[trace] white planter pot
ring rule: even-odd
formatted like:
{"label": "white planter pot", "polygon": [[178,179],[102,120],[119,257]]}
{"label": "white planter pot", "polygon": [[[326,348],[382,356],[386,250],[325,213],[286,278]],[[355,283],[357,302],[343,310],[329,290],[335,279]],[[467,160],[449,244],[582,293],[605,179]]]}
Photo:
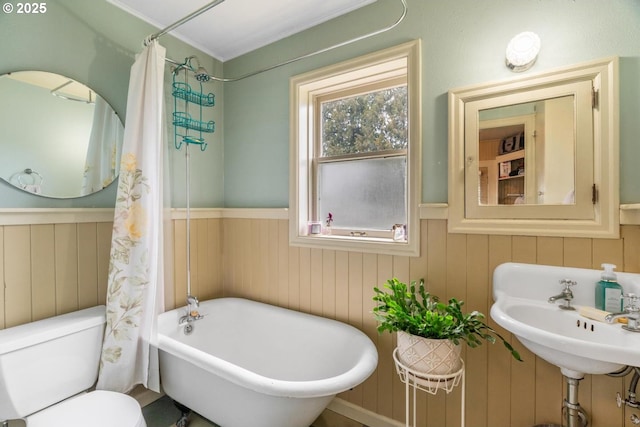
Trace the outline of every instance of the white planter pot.
{"label": "white planter pot", "polygon": [[447,339],[429,339],[409,334],[405,332],[399,331],[397,335],[398,358],[401,363],[411,370],[429,375],[443,375],[454,374],[460,370],[462,366],[462,362],[460,358],[461,349],[461,345],[456,345],[451,341]]}

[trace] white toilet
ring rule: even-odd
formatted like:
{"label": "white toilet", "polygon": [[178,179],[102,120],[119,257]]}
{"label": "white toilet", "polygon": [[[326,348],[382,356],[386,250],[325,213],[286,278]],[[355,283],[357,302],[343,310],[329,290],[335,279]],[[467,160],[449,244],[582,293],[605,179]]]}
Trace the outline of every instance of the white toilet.
{"label": "white toilet", "polygon": [[96,382],[105,324],[105,306],[99,306],[6,329],[0,331],[0,426],[4,420],[25,419],[27,427],[146,427],[140,406],[135,399],[125,394],[107,391],[88,391]]}

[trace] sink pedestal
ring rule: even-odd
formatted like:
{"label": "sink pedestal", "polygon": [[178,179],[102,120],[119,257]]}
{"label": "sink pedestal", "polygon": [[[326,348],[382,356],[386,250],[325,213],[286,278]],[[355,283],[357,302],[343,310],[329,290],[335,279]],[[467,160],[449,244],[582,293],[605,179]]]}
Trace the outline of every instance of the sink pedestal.
{"label": "sink pedestal", "polygon": [[586,427],[588,424],[588,417],[585,411],[581,407],[578,401],[578,391],[579,381],[585,376],[578,373],[579,378],[568,377],[562,368],[563,375],[565,375],[565,379],[567,386],[567,396],[563,401],[563,407],[562,411],[563,425],[569,427]]}

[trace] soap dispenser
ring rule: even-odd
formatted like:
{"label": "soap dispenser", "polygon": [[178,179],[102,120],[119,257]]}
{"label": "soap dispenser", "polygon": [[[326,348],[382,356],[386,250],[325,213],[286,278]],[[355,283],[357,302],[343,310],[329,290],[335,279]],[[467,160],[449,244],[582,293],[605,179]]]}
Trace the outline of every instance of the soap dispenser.
{"label": "soap dispenser", "polygon": [[617,281],[617,277],[614,271],[616,265],[604,263],[601,266],[604,270],[601,275],[601,280],[597,282],[595,290],[595,305],[597,309],[606,311],[611,313],[622,311],[622,299],[621,299],[623,292],[621,285]]}

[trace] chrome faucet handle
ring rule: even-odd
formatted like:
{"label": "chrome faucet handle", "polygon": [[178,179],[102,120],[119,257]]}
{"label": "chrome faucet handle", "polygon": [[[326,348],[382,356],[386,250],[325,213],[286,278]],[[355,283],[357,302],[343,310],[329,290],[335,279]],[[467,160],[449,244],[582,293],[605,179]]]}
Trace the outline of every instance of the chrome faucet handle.
{"label": "chrome faucet handle", "polygon": [[568,291],[572,290],[570,288],[573,286],[577,285],[577,282],[573,280],[569,279],[562,279],[561,281],[560,279],[560,284],[564,285],[564,291]]}
{"label": "chrome faucet handle", "polygon": [[621,300],[627,300],[630,302],[624,307],[623,311],[606,315],[605,320],[608,323],[615,323],[616,319],[626,318],[626,324],[621,326],[624,329],[633,332],[640,332],[640,307],[637,303],[640,299],[638,296],[632,293],[630,293],[621,295]]}
{"label": "chrome faucet handle", "polygon": [[199,301],[197,297],[190,295],[188,295],[187,298],[186,303],[187,301],[187,305],[195,305],[197,308],[199,305]]}
{"label": "chrome faucet handle", "polygon": [[192,295],[188,295],[187,298],[186,321],[187,323],[191,323],[192,321],[202,319],[203,315],[199,311],[199,302],[198,298]]}
{"label": "chrome faucet handle", "polygon": [[565,310],[575,310],[575,308],[571,306],[571,302],[574,297],[570,287],[577,285],[577,282],[569,279],[562,279],[559,283],[565,286],[559,295],[551,296],[548,300],[549,303],[554,303],[559,300],[562,301],[558,308]]}
{"label": "chrome faucet handle", "polygon": [[629,313],[640,313],[640,307],[638,303],[640,300],[640,296],[633,293],[622,294],[621,299],[628,301],[626,302],[628,303],[624,306],[624,310]]}
{"label": "chrome faucet handle", "polygon": [[627,319],[627,324],[622,326],[623,329],[633,332],[640,332],[640,306],[637,304],[640,299],[638,295],[631,293],[621,295],[621,299],[629,301],[624,307],[623,311],[619,313],[614,313],[606,316],[606,320],[611,324],[616,318],[623,317]]}

